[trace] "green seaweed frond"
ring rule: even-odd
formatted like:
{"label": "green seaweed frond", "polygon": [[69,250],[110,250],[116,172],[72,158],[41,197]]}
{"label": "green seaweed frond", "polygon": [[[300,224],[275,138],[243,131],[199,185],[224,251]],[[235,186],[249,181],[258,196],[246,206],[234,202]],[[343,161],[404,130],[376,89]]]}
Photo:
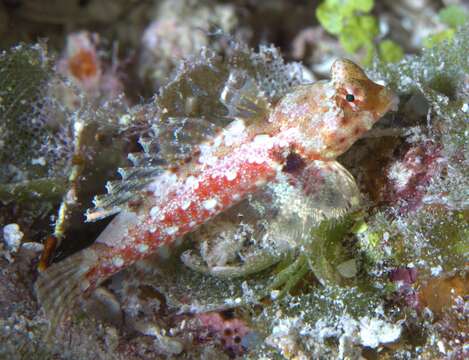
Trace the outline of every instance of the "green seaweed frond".
{"label": "green seaweed frond", "polygon": [[384,62],[392,62],[399,61],[403,56],[403,52],[400,46],[396,43],[390,40],[385,40],[379,44],[379,49],[376,49],[375,40],[379,33],[379,28],[377,19],[370,13],[374,6],[374,0],[361,0],[357,1],[349,0],[342,1],[336,0],[325,0],[320,4],[316,10],[316,17],[325,30],[333,35],[337,36],[343,48],[349,53],[353,53],[364,52],[363,62],[370,65],[373,56],[378,55]]}
{"label": "green seaweed frond", "polygon": [[432,34],[423,39],[423,46],[429,48],[430,48],[445,41],[451,40],[455,35],[457,28],[463,26],[467,23],[469,19],[469,15],[465,8],[461,6],[455,5],[449,5],[441,9],[438,13],[438,19],[440,23],[444,24],[447,28],[434,34]]}

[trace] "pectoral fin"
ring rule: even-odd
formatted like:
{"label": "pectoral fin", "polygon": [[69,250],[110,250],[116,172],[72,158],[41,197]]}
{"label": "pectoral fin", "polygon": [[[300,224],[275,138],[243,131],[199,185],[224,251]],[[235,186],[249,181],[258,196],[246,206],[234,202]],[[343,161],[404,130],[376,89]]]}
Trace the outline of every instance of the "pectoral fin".
{"label": "pectoral fin", "polygon": [[306,197],[314,215],[313,216],[318,220],[338,218],[355,209],[359,206],[361,195],[355,180],[348,170],[336,161],[314,161],[312,164],[305,168],[299,177],[299,184],[302,188],[303,192]]}
{"label": "pectoral fin", "polygon": [[293,246],[297,246],[303,239],[308,238],[313,228],[317,226],[324,220],[337,220],[358,207],[360,202],[360,192],[352,175],[342,165],[335,161],[315,161],[297,173],[293,174],[285,173],[283,179],[268,186],[271,199],[272,207],[279,212],[266,231],[274,237],[279,237],[279,234]]}

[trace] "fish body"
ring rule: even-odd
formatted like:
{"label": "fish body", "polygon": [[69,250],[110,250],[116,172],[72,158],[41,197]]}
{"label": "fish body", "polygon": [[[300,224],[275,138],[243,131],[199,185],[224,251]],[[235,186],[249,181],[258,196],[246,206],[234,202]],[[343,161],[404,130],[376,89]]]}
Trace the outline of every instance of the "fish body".
{"label": "fish body", "polygon": [[[304,166],[320,163],[321,174],[327,173],[328,163],[333,164],[335,158],[344,152],[386,112],[394,105],[396,98],[389,90],[369,80],[358,66],[347,60],[337,60],[331,70],[331,80],[299,86],[274,105],[254,100],[253,107],[260,106],[262,111],[256,111],[256,116],[249,118],[236,117],[231,123],[209,140],[198,145],[184,164],[166,171],[152,179],[141,191],[141,202],[130,204],[117,215],[100,235],[94,244],[44,271],[36,284],[37,295],[52,323],[56,325],[67,308],[81,294],[92,291],[103,281],[124,268],[153,253],[164,244],[170,244],[231,207],[269,183],[277,181],[282,173],[295,168],[295,161]],[[93,220],[101,216],[99,211],[88,213],[88,219]]]}

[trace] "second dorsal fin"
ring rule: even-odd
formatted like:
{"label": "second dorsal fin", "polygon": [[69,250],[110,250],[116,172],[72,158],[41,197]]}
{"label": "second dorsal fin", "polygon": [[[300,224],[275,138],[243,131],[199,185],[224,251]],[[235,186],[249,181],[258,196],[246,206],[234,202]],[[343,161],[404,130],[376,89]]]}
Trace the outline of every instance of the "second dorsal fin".
{"label": "second dorsal fin", "polygon": [[253,78],[249,77],[246,71],[238,70],[232,70],[227,79],[220,95],[220,100],[228,108],[228,117],[234,118],[239,117],[249,121],[257,121],[267,118],[271,108],[271,105],[257,85]]}
{"label": "second dorsal fin", "polygon": [[168,164],[173,164],[190,157],[194,150],[194,147],[212,137],[220,131],[220,127],[209,121],[203,118],[187,117],[169,117],[164,120],[153,125],[151,139],[151,145],[157,147],[153,151],[150,147],[146,152],[150,155],[156,152],[158,156],[165,160]]}

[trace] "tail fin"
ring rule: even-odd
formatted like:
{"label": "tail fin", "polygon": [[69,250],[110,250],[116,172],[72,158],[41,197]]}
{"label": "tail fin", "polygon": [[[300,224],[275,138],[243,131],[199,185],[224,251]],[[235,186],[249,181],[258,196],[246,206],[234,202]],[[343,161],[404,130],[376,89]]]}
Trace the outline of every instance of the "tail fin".
{"label": "tail fin", "polygon": [[67,309],[69,309],[76,302],[78,298],[89,286],[89,282],[86,276],[89,272],[98,263],[98,257],[96,253],[93,249],[88,248],[72,255],[59,263],[54,264],[43,272],[35,284],[36,294],[39,302],[42,306],[50,323],[50,331],[54,332]]}

